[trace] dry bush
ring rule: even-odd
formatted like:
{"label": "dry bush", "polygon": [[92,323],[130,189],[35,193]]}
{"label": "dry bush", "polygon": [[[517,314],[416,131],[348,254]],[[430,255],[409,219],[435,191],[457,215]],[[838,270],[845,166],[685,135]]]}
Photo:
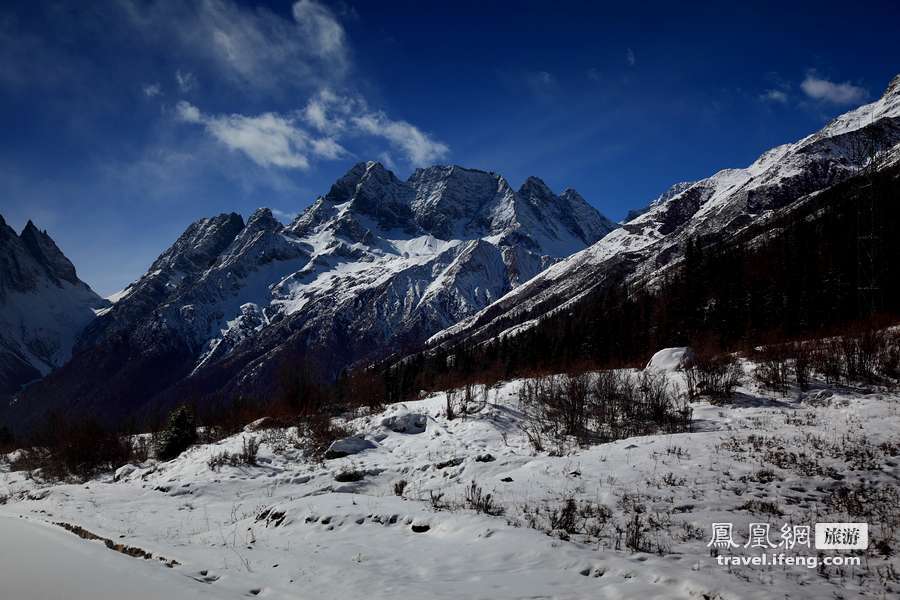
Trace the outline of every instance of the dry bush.
{"label": "dry bush", "polygon": [[793,353],[793,346],[786,344],[770,344],[758,348],[753,356],[756,363],[754,371],[754,379],[761,385],[784,395],[789,390],[792,369],[791,360]]}
{"label": "dry bush", "polygon": [[828,384],[837,383],[841,381],[844,373],[843,362],[843,356],[840,341],[837,339],[825,339],[812,342],[812,367],[814,371],[822,375]]}
{"label": "dry bush", "polygon": [[602,371],[594,374],[560,375],[537,377],[525,381],[519,390],[519,405],[526,417],[521,427],[536,451],[541,451],[550,445],[553,454],[564,455],[574,444],[600,443],[617,439],[660,432],[672,433],[690,430],[692,409],[669,383],[665,375],[645,372],[636,375],[626,371]]}
{"label": "dry bush", "polygon": [[484,493],[483,489],[473,480],[465,492],[465,506],[477,512],[495,516],[503,515],[504,511],[503,507],[495,503],[492,494],[488,493]]}
{"label": "dry bush", "polygon": [[727,353],[718,355],[708,354],[699,354],[695,359],[691,367],[685,371],[688,390],[688,397],[692,400],[696,400],[702,397],[709,397],[713,403],[732,397],[735,389],[740,385],[743,379],[743,371],[736,356]]}
{"label": "dry bush", "polygon": [[91,419],[73,422],[51,414],[42,426],[34,433],[30,442],[25,445],[17,459],[11,462],[10,469],[15,470],[36,471],[41,478],[48,480],[86,480],[102,472],[111,470],[142,457],[136,455],[131,436],[121,435]]}
{"label": "dry bush", "polygon": [[242,438],[242,447],[240,452],[232,453],[225,451],[213,455],[208,459],[207,464],[208,468],[213,471],[218,471],[221,467],[226,465],[233,466],[255,466],[257,463],[257,457],[260,444],[256,437],[250,436]]}
{"label": "dry bush", "polygon": [[798,386],[803,391],[808,390],[813,371],[813,350],[810,344],[801,342],[793,344],[794,362],[794,376]]}
{"label": "dry bush", "polygon": [[349,429],[335,423],[331,417],[325,414],[315,414],[304,419],[298,427],[298,433],[297,444],[307,457],[317,460],[323,460],[328,447],[334,442],[345,437],[349,437],[352,433]]}

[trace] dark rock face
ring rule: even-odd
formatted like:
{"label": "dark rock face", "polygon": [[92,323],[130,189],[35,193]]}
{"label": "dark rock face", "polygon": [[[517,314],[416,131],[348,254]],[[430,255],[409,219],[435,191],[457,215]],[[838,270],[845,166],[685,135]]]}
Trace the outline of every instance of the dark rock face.
{"label": "dark rock face", "polygon": [[94,318],[94,312],[109,304],[78,279],[75,268],[45,231],[40,231],[30,220],[19,236],[0,216],[0,412],[23,385],[39,378],[68,359],[75,339],[85,325]]}
{"label": "dark rock face", "polygon": [[325,377],[334,376],[345,366],[381,358],[399,349],[416,347],[431,335],[484,307],[554,262],[606,235],[614,226],[571,189],[557,196],[534,177],[517,193],[499,174],[442,165],[418,170],[405,182],[379,164],[370,161],[356,165],[290,225],[282,226],[267,208],[258,210],[245,223],[237,214],[225,214],[193,223],[111,307],[89,325],[79,339],[72,361],[27,392],[31,406],[77,406],[114,418],[140,411],[144,414],[192,398],[265,397],[275,392],[282,362],[312,361]]}

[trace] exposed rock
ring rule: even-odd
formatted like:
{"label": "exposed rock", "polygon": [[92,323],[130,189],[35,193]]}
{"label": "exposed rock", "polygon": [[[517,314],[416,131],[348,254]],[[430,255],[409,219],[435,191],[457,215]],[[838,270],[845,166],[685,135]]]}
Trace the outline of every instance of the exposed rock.
{"label": "exposed rock", "polygon": [[382,420],[382,425],[394,432],[408,434],[417,434],[422,433],[426,430],[427,418],[425,415],[412,413],[405,413],[388,417]]}

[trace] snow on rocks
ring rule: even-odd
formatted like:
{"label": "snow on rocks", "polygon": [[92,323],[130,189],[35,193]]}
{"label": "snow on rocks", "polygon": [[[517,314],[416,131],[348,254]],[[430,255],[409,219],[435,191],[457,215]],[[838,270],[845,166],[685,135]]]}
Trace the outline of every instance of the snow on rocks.
{"label": "snow on rocks", "polygon": [[326,459],[331,459],[340,458],[351,455],[354,455],[369,449],[376,448],[376,444],[368,440],[361,436],[351,436],[333,442],[326,451],[324,455]]}
{"label": "snow on rocks", "polygon": [[423,433],[426,429],[427,419],[426,415],[411,413],[403,413],[387,417],[382,420],[382,425],[387,428],[396,433],[415,434]]}
{"label": "snow on rocks", "polygon": [[652,356],[645,368],[649,370],[662,371],[677,371],[682,370],[691,366],[695,359],[695,355],[692,349],[688,347],[674,347],[664,349],[657,352]]}
{"label": "snow on rocks", "polygon": [[114,474],[114,481],[118,482],[132,475],[135,471],[139,469],[138,465],[128,464],[117,469]]}

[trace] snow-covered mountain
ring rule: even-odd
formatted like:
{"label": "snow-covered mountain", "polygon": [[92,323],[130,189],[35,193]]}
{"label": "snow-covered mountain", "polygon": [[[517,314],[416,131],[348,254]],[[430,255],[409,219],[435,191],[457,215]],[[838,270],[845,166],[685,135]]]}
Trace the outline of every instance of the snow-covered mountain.
{"label": "snow-covered mountain", "polygon": [[109,303],[100,297],[78,278],[74,267],[45,231],[41,231],[29,220],[21,234],[17,234],[0,215],[0,396],[13,395],[25,384],[39,378],[60,365],[69,358],[76,337],[88,322]]}
{"label": "snow-covered mountain", "polygon": [[688,239],[695,238],[707,241],[724,240],[739,233],[751,224],[759,226],[778,211],[789,210],[820,192],[868,168],[886,168],[900,163],[900,78],[898,74],[880,99],[837,117],[821,130],[798,141],[771,149],[746,168],[726,169],[698,182],[676,184],[646,208],[632,214],[632,218],[595,244],[552,266],[485,309],[436,335],[430,341],[430,345],[447,347],[463,341],[478,341],[521,331],[539,321],[543,316],[572,304],[585,295],[623,277],[633,284],[652,285],[666,269],[680,261]]}
{"label": "snow-covered mountain", "polygon": [[311,361],[328,376],[349,365],[385,356],[399,348],[414,347],[438,331],[483,308],[555,262],[599,240],[615,227],[572,189],[556,196],[540,179],[530,177],[517,192],[498,174],[452,166],[436,166],[418,170],[405,182],[376,162],[357,164],[290,225],[281,225],[268,209],[258,209],[246,222],[236,213],[196,221],[154,264],[83,332],[73,360],[54,376],[29,390],[28,398],[39,404],[66,402],[103,406],[106,413],[127,412],[143,401],[218,393],[229,396],[268,393],[278,380],[277,368],[289,357],[293,364]]}

